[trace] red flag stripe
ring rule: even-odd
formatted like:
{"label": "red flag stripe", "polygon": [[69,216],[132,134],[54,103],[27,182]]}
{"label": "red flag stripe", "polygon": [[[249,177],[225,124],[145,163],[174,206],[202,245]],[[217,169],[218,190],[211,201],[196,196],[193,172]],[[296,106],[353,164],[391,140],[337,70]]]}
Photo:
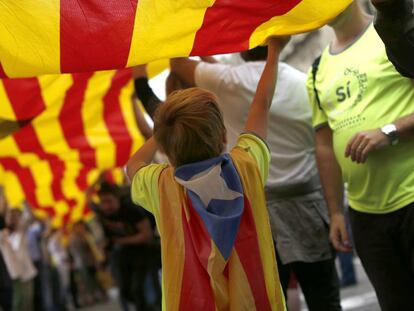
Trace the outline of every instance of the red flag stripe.
{"label": "red flag stripe", "polygon": [[16,116],[17,120],[29,120],[35,117],[42,112],[46,108],[41,91],[41,87],[37,78],[23,78],[21,79],[6,79],[2,80],[6,93],[12,105],[13,110]]}
{"label": "red flag stripe", "polygon": [[[66,168],[64,162],[60,160],[57,156],[49,153],[46,153],[34,129],[32,124],[29,124],[23,128],[19,131],[15,133],[13,137],[21,152],[24,153],[33,153],[37,155],[41,159],[47,161],[52,175],[52,179],[51,188],[53,195],[55,201],[64,200],[65,196],[62,191],[62,181],[64,173]],[[30,191],[35,191],[35,187],[27,190]]]}
{"label": "red flag stripe", "polygon": [[60,7],[60,43],[61,65],[61,72],[74,72],[89,71],[125,67],[128,59],[134,26],[135,16],[137,5],[137,0],[108,0],[104,1],[98,0],[81,1],[73,0],[61,0]]}
{"label": "red flag stripe", "polygon": [[126,123],[123,116],[121,104],[119,99],[122,88],[131,80],[131,70],[121,70],[116,72],[112,79],[111,87],[103,99],[104,105],[104,119],[110,135],[113,141],[116,145],[116,167],[120,167],[126,164],[130,155],[133,142]]}
{"label": "red flag stripe", "polygon": [[191,53],[191,55],[210,55],[222,53],[222,51],[232,52],[241,51],[249,49],[249,40],[251,35],[256,28],[273,17],[283,15],[291,10],[303,0],[264,0],[256,1],[236,0],[232,1],[230,6],[228,0],[216,0],[213,6],[207,9],[202,26],[197,32]]}
{"label": "red flag stripe", "polygon": [[[188,221],[183,207],[182,210],[182,216],[183,230],[185,245],[185,254],[180,302],[180,311],[188,311],[199,310],[201,306],[204,311],[215,311],[215,300],[208,273],[207,272],[208,259],[211,252],[211,240],[204,224],[193,208],[190,200],[187,200],[191,223],[191,227]],[[197,282],[193,282],[196,276]]]}
{"label": "red flag stripe", "polygon": [[2,66],[1,61],[0,64],[0,79],[8,78],[7,77],[7,76]]}
{"label": "red flag stripe", "polygon": [[73,84],[67,91],[65,96],[64,103],[59,115],[59,119],[66,141],[71,148],[79,151],[80,162],[85,166],[80,172],[76,182],[81,190],[87,188],[86,179],[87,173],[89,169],[96,167],[96,156],[95,151],[91,146],[86,138],[86,134],[82,117],[82,106],[84,102],[85,91],[86,91],[89,79],[94,73],[87,73],[85,74],[72,74]]}
{"label": "red flag stripe", "polygon": [[256,310],[266,311],[267,310],[271,311],[271,308],[265,282],[261,256],[260,255],[260,249],[258,244],[256,227],[249,200],[245,196],[244,210],[240,225],[239,232],[235,243],[235,247],[249,282],[252,293],[255,300]]}

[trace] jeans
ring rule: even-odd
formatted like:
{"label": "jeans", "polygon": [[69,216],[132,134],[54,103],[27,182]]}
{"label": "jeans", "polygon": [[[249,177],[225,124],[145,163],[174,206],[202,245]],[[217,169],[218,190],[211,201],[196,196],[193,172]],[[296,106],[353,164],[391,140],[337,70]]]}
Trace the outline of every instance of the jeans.
{"label": "jeans", "polygon": [[387,311],[403,310],[406,311],[414,310],[414,204],[411,204],[401,209],[387,214],[370,214],[360,212],[350,209],[350,218],[353,231],[355,247],[364,268],[375,290],[382,310]]}

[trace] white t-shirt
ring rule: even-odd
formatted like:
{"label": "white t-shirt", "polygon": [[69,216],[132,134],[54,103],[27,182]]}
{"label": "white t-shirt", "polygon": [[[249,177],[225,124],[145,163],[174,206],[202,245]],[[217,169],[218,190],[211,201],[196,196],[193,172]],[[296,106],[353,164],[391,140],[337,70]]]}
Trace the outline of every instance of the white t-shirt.
{"label": "white t-shirt", "polygon": [[[271,150],[271,163],[267,186],[272,187],[280,185],[294,184],[306,181],[317,173],[316,163],[314,153],[314,132],[311,122],[311,112],[305,82],[306,78],[305,74],[284,63],[279,64],[277,85],[269,116],[269,124],[267,141]],[[243,132],[248,113],[255,94],[257,85],[264,68],[265,62],[247,62],[241,65],[235,66],[224,64],[211,64],[202,62],[197,65],[195,72],[195,81],[197,86],[211,91],[219,97],[219,104],[222,111],[228,134],[228,148],[234,146],[240,133]]]}
{"label": "white t-shirt", "polygon": [[28,250],[27,241],[26,241],[24,232],[17,231],[7,236],[2,231],[0,234],[0,248],[2,252],[10,277],[14,280],[28,281],[32,279],[37,275],[37,271],[32,262]]}

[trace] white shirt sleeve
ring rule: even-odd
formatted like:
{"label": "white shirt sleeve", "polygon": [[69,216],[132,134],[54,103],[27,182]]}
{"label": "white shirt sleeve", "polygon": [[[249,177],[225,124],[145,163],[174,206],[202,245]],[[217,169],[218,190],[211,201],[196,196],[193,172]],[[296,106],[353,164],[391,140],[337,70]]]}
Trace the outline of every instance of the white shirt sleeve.
{"label": "white shirt sleeve", "polygon": [[232,66],[227,64],[214,63],[214,64],[204,62],[200,62],[196,67],[195,72],[195,82],[196,86],[203,88],[210,91],[214,93],[220,97],[220,87],[223,81],[226,80],[226,77],[230,72]]}

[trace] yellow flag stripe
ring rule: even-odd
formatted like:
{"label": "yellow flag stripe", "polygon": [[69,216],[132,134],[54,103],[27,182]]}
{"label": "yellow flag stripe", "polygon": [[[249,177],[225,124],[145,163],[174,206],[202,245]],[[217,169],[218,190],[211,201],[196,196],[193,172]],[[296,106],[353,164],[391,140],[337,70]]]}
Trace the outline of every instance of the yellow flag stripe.
{"label": "yellow flag stripe", "polygon": [[60,17],[60,0],[37,0],[35,1],[0,1],[0,36],[1,40],[0,49],[0,58],[3,69],[8,76],[34,76],[45,73],[45,67],[47,67],[49,72],[60,73],[60,65],[59,33]]}
{"label": "yellow flag stripe", "polygon": [[206,9],[214,4],[214,0],[204,0],[192,1],[184,0],[164,1],[140,0],[136,11],[135,24],[128,61],[128,66],[132,66],[139,63],[148,63],[153,60],[166,59],[178,56],[186,56],[190,54],[197,30],[201,27]]}
{"label": "yellow flag stripe", "polygon": [[306,0],[302,0],[300,3],[287,13],[281,16],[277,16],[259,26],[253,33],[250,38],[249,44],[251,48],[263,44],[268,37],[273,35],[292,34],[300,33],[318,28],[324,25],[336,16],[340,12],[341,12],[352,3],[352,0],[326,0],[322,1]]}

